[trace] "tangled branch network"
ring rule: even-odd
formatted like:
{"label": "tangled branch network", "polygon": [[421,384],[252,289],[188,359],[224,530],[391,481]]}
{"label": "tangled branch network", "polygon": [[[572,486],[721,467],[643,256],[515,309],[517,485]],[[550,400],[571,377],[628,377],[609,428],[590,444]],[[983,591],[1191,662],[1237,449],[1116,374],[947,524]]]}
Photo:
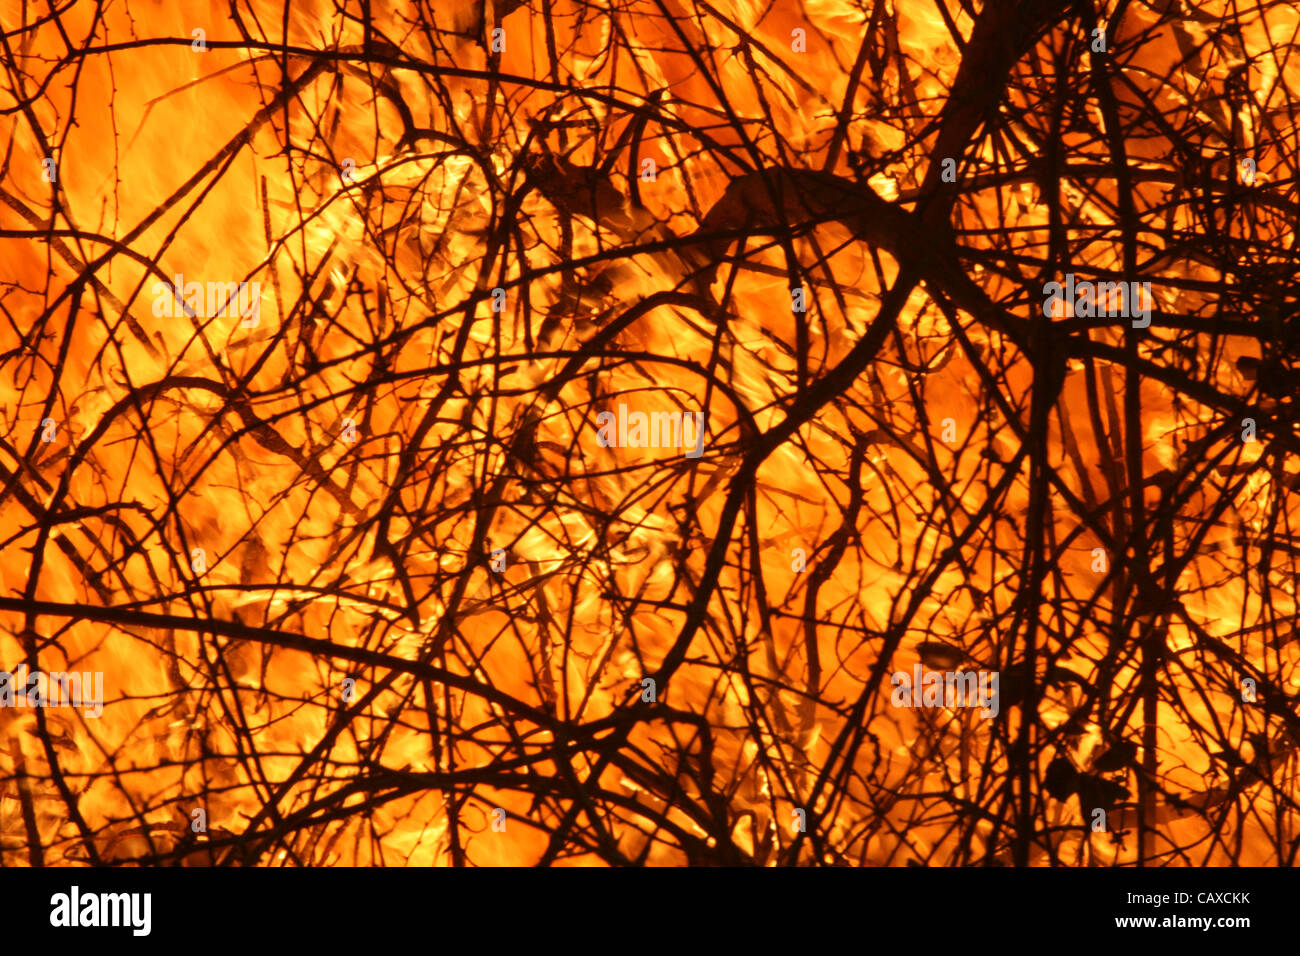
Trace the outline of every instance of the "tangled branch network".
{"label": "tangled branch network", "polygon": [[1296,644],[1297,393],[1297,9],[1289,3],[908,0],[696,0],[154,4],[85,2],[56,7],[8,6],[0,24],[0,709],[0,859],[5,864],[1294,865],[1300,844]]}

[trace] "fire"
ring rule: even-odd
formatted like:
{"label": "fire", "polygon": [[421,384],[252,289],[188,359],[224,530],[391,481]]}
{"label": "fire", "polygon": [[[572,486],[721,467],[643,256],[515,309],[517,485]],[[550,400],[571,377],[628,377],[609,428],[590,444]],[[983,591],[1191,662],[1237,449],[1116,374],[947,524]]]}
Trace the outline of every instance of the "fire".
{"label": "fire", "polygon": [[[1290,861],[1295,720],[1296,322],[1292,306],[1295,130],[1285,119],[1296,68],[1269,52],[1294,34],[1296,10],[1203,3],[1183,21],[1141,5],[1098,8],[1095,20],[1052,0],[982,7],[640,0],[609,10],[571,3],[297,4],[75,6],[36,18],[20,3],[0,12],[6,164],[0,191],[0,850],[6,864],[471,865],[564,864],[1278,864]],[[101,709],[27,697],[27,674],[95,674]]]}

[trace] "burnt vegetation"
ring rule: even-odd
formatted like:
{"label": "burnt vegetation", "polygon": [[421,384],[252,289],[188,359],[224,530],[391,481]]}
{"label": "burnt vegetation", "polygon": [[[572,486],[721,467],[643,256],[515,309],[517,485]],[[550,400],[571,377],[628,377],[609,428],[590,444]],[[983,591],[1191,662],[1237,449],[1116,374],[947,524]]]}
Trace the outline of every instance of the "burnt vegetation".
{"label": "burnt vegetation", "polygon": [[[104,716],[51,708],[0,708],[0,858],[6,864],[319,865],[414,864],[1294,865],[1300,841],[1296,796],[1297,383],[1296,10],[1286,3],[710,2],[275,5],[240,1],[192,18],[146,5],[9,9],[0,25],[0,119],[6,132],[0,198],[0,670],[105,672]],[[1001,710],[891,707],[892,673],[930,668],[998,671]],[[621,403],[646,413],[706,413],[703,457],[669,448],[599,447],[594,418]],[[1151,284],[1152,323],[1043,310],[1043,285],[1065,277]],[[257,283],[258,324],[198,307],[158,317],[156,283]]]}

